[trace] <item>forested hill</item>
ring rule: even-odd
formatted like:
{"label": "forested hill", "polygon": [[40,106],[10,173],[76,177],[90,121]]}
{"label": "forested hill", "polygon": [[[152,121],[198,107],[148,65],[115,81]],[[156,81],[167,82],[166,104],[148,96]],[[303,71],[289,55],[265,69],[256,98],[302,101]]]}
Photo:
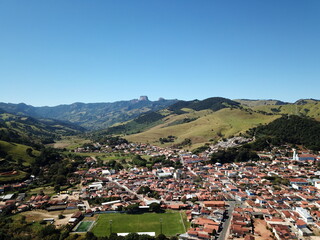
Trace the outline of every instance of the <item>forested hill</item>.
{"label": "forested hill", "polygon": [[21,104],[0,103],[0,108],[10,113],[38,118],[47,118],[71,122],[88,129],[102,129],[117,123],[133,119],[143,113],[151,111],[156,111],[167,107],[177,102],[177,100],[170,100],[160,99],[157,101],[150,101],[145,96],[138,99],[127,101],[121,101],[110,103],[75,103],[68,105],[60,105],[52,107],[35,107],[21,103]]}
{"label": "forested hill", "polygon": [[208,109],[215,111],[225,108],[230,107],[238,107],[241,105],[237,102],[233,101],[232,100],[220,97],[211,97],[213,98],[209,98],[202,100],[183,101],[179,101],[176,103],[170,106],[168,109],[176,113],[184,113],[183,108],[193,109],[194,110],[199,111],[203,110]]}
{"label": "forested hill", "polygon": [[63,135],[71,135],[78,134],[84,131],[84,128],[73,124],[55,120],[47,119],[37,119],[30,117],[24,116],[20,116],[5,112],[0,110],[0,140],[28,145],[33,146],[41,144],[51,143],[55,139],[59,138]]}
{"label": "forested hill", "polygon": [[320,151],[320,122],[310,118],[291,115],[289,116],[283,116],[266,125],[251,129],[248,133],[256,137],[256,141],[253,146],[258,150],[265,148],[268,145],[279,145],[288,143],[290,144],[301,145],[309,149]]}

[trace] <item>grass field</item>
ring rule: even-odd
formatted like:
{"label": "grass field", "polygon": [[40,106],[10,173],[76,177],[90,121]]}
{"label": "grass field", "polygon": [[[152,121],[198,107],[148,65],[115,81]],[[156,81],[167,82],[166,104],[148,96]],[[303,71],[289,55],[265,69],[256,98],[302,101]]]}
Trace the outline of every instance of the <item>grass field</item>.
{"label": "grass field", "polygon": [[78,147],[81,147],[83,144],[88,143],[91,141],[77,136],[65,136],[67,137],[62,137],[62,139],[57,141],[53,144],[49,144],[49,146],[51,146],[55,148],[65,148],[69,150],[72,150]]}
{"label": "grass field", "polygon": [[87,232],[90,228],[93,223],[92,221],[83,221],[81,222],[80,222],[78,226],[75,230],[75,232]]}
{"label": "grass field", "polygon": [[[179,212],[172,212],[168,213],[163,213],[159,214],[155,213],[135,214],[134,215],[126,214],[101,214],[98,218],[95,225],[91,231],[97,236],[105,236],[110,235],[110,228],[112,229],[111,231],[117,233],[142,232],[155,232],[157,235],[161,233],[161,226],[160,219],[162,219],[162,233],[168,236],[172,236],[177,234],[186,232],[183,219],[186,215]],[[110,224],[110,220],[112,220],[111,226]]]}

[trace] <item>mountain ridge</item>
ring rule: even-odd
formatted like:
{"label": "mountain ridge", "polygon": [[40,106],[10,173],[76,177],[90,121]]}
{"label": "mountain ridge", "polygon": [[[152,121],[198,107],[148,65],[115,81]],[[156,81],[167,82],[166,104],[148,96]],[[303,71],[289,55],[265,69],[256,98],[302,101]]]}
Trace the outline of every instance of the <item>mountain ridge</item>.
{"label": "mountain ridge", "polygon": [[51,107],[46,106],[42,107],[35,107],[22,103],[18,104],[6,103],[0,102],[0,108],[9,113],[26,116],[29,116],[37,118],[46,118],[71,122],[88,129],[100,129],[105,128],[119,122],[127,121],[136,117],[142,113],[150,111],[155,111],[166,107],[174,103],[179,100],[174,99],[170,100],[160,99],[157,101],[150,101],[147,96],[142,96],[138,99],[126,100],[109,103],[84,103],[78,102],[71,104],[63,104]]}

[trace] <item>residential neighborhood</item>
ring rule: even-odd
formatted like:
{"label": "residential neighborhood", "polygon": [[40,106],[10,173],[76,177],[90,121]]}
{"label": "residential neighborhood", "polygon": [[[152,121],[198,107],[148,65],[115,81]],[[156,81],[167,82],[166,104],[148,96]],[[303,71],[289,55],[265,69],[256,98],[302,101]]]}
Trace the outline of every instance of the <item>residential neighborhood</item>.
{"label": "residential neighborhood", "polygon": [[[44,216],[42,221],[49,221],[57,225],[64,223],[74,227],[84,218],[89,218],[98,214],[115,212],[124,213],[131,209],[132,213],[165,210],[184,212],[189,223],[185,228],[185,232],[178,235],[179,239],[276,239],[280,240],[289,239],[315,239],[320,236],[320,172],[316,169],[320,160],[319,155],[288,148],[274,149],[270,152],[259,152],[260,161],[235,162],[222,164],[210,162],[210,150],[197,155],[183,150],[157,147],[146,144],[123,144],[112,147],[104,146],[98,151],[117,151],[145,156],[165,156],[165,159],[175,163],[179,162],[179,167],[165,167],[159,162],[150,167],[132,166],[118,170],[105,166],[97,167],[95,157],[87,157],[86,161],[90,167],[77,170],[71,180],[80,179],[80,183],[75,188],[49,195],[41,192],[30,195],[22,192],[18,194],[13,194],[37,179],[30,179],[24,182],[4,185],[0,187],[1,194],[0,211],[11,210],[15,213],[40,213]],[[62,222],[54,212],[68,212]],[[85,152],[90,154],[89,150],[78,148],[74,152]]]}

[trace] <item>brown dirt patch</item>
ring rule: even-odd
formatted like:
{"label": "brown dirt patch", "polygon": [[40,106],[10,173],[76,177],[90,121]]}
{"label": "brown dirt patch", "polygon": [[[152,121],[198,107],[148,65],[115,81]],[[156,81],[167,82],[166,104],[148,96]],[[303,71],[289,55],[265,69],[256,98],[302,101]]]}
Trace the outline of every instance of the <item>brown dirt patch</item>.
{"label": "brown dirt patch", "polygon": [[254,236],[256,240],[271,240],[270,235],[272,235],[272,232],[267,229],[267,224],[265,220],[257,219],[255,219],[254,222],[255,232],[255,236]]}
{"label": "brown dirt patch", "polygon": [[[26,216],[26,221],[29,222],[35,221],[36,222],[40,221],[46,218],[54,218],[54,225],[59,226],[67,224],[73,213],[77,211],[78,210],[71,210],[57,211],[53,211],[49,212],[45,210],[34,210],[30,211],[22,212],[21,215]],[[66,217],[62,219],[58,219],[58,216],[61,214],[65,216]]]}

